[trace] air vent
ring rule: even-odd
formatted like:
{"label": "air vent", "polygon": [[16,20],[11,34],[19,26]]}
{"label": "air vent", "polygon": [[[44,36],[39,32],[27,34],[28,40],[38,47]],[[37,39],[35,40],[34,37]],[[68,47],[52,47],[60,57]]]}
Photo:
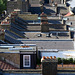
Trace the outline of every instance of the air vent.
{"label": "air vent", "polygon": [[50,34],[46,34],[46,37],[50,37]]}
{"label": "air vent", "polygon": [[40,37],[43,35],[41,34],[36,35],[39,37]]}

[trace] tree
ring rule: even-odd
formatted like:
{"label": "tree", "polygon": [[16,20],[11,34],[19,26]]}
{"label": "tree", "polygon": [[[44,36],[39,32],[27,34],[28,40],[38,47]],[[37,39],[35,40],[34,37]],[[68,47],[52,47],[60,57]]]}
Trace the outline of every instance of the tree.
{"label": "tree", "polygon": [[7,0],[0,0],[0,15],[4,9],[5,11],[6,9]]}
{"label": "tree", "polygon": [[69,63],[73,64],[73,58],[69,58]]}
{"label": "tree", "polygon": [[60,58],[58,58],[58,64],[61,64],[62,63],[62,59]]}
{"label": "tree", "polygon": [[7,0],[3,0],[3,4],[5,5],[5,10],[7,7]]}

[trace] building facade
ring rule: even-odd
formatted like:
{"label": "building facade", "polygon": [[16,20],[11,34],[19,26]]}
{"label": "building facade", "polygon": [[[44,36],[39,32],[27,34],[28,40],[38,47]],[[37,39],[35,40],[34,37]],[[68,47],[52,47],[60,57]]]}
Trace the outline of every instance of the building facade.
{"label": "building facade", "polygon": [[[36,45],[31,45],[27,44],[29,45],[19,44],[14,44],[16,45],[12,44],[14,45],[8,44],[10,45],[1,45],[0,48],[0,61],[4,61],[4,63],[8,63],[9,64],[16,67],[18,69],[35,69],[36,67],[36,56],[37,58],[36,53]],[[1,68],[0,69],[2,69],[4,68],[0,66]]]}
{"label": "building facade", "polygon": [[[44,4],[55,3],[55,2],[59,4],[65,4],[66,0],[43,0],[44,1]],[[39,4],[41,2],[39,1],[43,1],[41,0],[29,0],[30,4]]]}
{"label": "building facade", "polygon": [[[8,13],[9,13],[15,10],[16,9],[18,9],[22,12],[28,12],[29,8],[31,4],[40,4],[40,0],[7,0],[7,9]],[[66,2],[66,0],[44,0],[44,4],[56,3],[59,4],[65,4]]]}
{"label": "building facade", "polygon": [[9,13],[17,9],[18,9],[22,12],[28,12],[29,6],[29,1],[27,0],[8,0],[7,3],[7,9],[8,13]]}

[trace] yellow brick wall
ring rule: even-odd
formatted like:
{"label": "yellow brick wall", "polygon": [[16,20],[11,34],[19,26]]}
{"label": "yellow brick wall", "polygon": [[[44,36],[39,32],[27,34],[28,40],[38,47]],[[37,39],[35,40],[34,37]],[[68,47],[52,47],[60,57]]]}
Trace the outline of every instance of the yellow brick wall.
{"label": "yellow brick wall", "polygon": [[5,38],[5,34],[4,33],[0,35],[0,40],[4,40]]}
{"label": "yellow brick wall", "polygon": [[3,58],[13,62],[14,63],[20,65],[20,54],[18,53],[0,53],[0,58],[3,57],[5,57]]}
{"label": "yellow brick wall", "polygon": [[38,15],[36,14],[19,14],[18,16],[23,19],[26,20],[37,20],[38,19]]}

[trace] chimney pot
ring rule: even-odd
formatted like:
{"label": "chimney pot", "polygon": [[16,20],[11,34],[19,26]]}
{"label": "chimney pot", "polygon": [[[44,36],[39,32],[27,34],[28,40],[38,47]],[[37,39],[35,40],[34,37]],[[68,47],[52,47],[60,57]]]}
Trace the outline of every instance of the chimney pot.
{"label": "chimney pot", "polygon": [[50,56],[50,59],[52,59],[52,56]]}
{"label": "chimney pot", "polygon": [[48,55],[46,58],[49,59]]}
{"label": "chimney pot", "polygon": [[2,32],[4,32],[4,29],[2,29]]}
{"label": "chimney pot", "polygon": [[56,56],[54,56],[54,59],[56,59]]}
{"label": "chimney pot", "polygon": [[43,56],[43,60],[47,57]]}

